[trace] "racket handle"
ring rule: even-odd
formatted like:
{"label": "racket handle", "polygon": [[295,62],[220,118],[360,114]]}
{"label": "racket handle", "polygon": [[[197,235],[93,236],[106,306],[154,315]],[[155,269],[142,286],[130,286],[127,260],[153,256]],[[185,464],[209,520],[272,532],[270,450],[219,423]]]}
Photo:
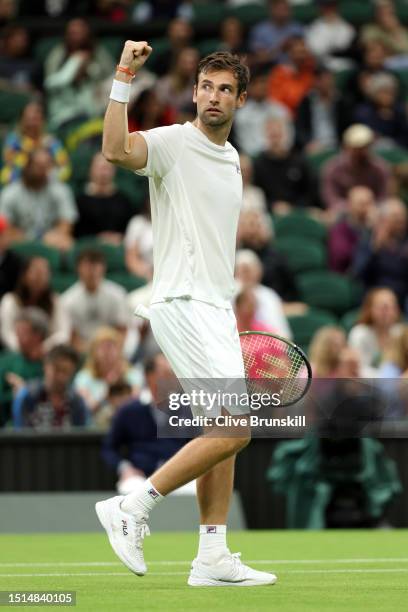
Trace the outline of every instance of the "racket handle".
{"label": "racket handle", "polygon": [[134,315],[143,319],[149,321],[150,319],[149,309],[142,304],[138,304],[134,311]]}

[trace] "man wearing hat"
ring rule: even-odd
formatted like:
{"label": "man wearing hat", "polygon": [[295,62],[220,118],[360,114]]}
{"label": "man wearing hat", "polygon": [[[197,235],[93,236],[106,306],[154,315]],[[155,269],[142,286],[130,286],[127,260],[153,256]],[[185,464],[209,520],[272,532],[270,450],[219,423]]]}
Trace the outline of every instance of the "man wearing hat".
{"label": "man wearing hat", "polygon": [[370,150],[374,139],[374,133],[370,128],[362,124],[354,124],[343,133],[343,151],[328,162],[323,170],[322,183],[322,196],[325,206],[337,216],[345,211],[347,195],[351,188],[358,185],[367,187],[371,189],[378,203],[387,197],[387,186],[390,174],[388,165]]}

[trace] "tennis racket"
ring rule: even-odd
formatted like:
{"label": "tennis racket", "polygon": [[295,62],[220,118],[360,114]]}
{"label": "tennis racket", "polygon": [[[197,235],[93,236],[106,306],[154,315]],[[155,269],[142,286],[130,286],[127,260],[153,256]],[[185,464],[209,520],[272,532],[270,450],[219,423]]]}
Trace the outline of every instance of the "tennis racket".
{"label": "tennis racket", "polygon": [[258,331],[246,331],[240,333],[240,338],[246,377],[248,393],[251,395],[255,393],[279,393],[282,407],[293,405],[305,396],[311,384],[312,372],[310,364],[305,354],[297,345],[286,339],[270,333]]}

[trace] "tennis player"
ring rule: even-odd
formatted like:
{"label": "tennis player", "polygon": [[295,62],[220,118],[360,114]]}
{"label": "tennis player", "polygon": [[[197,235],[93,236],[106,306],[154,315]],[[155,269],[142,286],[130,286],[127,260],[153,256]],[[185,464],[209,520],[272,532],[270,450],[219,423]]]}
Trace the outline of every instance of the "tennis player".
{"label": "tennis player", "polygon": [[[249,70],[237,57],[225,52],[212,53],[200,62],[192,95],[198,109],[195,121],[128,134],[127,107],[131,80],[153,51],[147,42],[126,41],[113,84],[104,124],[103,153],[109,161],[149,178],[154,244],[154,274],[150,313],[151,326],[156,339],[182,384],[184,379],[244,379],[245,375],[237,325],[231,305],[237,227],[242,198],[242,184],[238,153],[227,141],[235,112],[245,104]],[[226,523],[233,487],[235,455],[250,441],[249,427],[245,427],[239,436],[206,435],[193,439],[148,479],[142,489],[123,497],[118,496],[96,503],[96,512],[108,535],[112,548],[125,565],[138,576],[147,572],[143,554],[143,537],[149,534],[147,522],[149,514],[169,493],[188,482],[197,479],[197,494],[201,520],[198,554],[193,562],[188,584],[192,586],[250,586],[275,584],[276,575],[254,570],[241,562],[239,553],[231,554],[226,544]],[[229,407],[226,414],[242,414],[242,409]]]}

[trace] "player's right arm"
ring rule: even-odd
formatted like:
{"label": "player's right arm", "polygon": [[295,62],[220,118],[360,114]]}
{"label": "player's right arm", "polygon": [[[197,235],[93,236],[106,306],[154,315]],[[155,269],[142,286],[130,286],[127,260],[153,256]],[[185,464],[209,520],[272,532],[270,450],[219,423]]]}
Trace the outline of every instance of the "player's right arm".
{"label": "player's right arm", "polygon": [[[148,152],[146,140],[136,132],[129,134],[128,130],[127,103],[110,100],[104,120],[103,141],[102,150],[104,157],[110,162],[132,170],[138,170],[146,167]],[[128,40],[125,44],[120,61],[119,66],[126,68],[132,73],[136,73],[143,65],[153,50],[146,41],[138,42]],[[117,71],[114,79],[128,84],[133,79],[130,75]]]}

